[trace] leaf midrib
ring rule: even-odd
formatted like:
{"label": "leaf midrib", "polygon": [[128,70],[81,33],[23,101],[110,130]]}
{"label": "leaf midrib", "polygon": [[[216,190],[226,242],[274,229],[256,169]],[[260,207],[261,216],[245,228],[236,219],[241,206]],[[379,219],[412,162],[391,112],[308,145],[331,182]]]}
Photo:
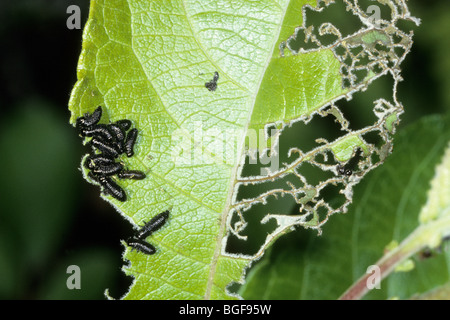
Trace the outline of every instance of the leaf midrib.
{"label": "leaf midrib", "polygon": [[[257,96],[266,71],[272,58],[272,53],[274,50],[282,28],[285,15],[289,6],[289,0],[284,9],[279,6],[281,10],[280,20],[278,26],[278,30],[274,34],[272,46],[268,51],[268,55],[262,72],[258,80],[258,84],[255,89],[249,100],[249,105],[247,118],[245,132],[241,139],[239,148],[240,152],[237,153],[237,157],[235,161],[236,164],[232,170],[229,185],[228,184],[229,189],[226,202],[221,217],[219,231],[216,243],[215,250],[212,262],[210,266],[210,273],[208,278],[205,296],[205,300],[209,300],[211,297],[211,293],[214,282],[214,279],[217,267],[217,263],[222,251],[222,244],[225,232],[227,217],[230,210],[233,196],[235,191],[234,186],[236,182],[238,169],[243,153],[245,145],[245,137],[248,131]],[[183,6],[185,1],[183,0]]]}
{"label": "leaf midrib", "polygon": [[[236,177],[244,150],[245,144],[245,135],[243,134],[238,144],[240,152],[236,156],[235,163],[236,165],[232,167],[231,172],[230,180],[228,184],[228,189],[227,198],[221,216],[219,229],[212,261],[209,270],[209,275],[207,281],[204,299],[210,300],[218,263],[218,260],[222,254],[222,243],[224,238],[227,218],[231,205],[232,200],[234,193],[234,186],[236,182]],[[283,22],[289,5],[289,0],[283,8],[278,5],[276,6],[280,8],[278,28],[274,30],[272,45],[267,51],[267,58],[265,63],[261,66],[262,71],[253,92],[239,84],[233,78],[229,77],[230,81],[240,88],[244,91],[249,93],[248,104],[248,112],[246,126],[244,132],[247,133],[250,123],[257,96],[266,71],[269,65],[278,39],[283,26]],[[184,11],[186,19],[190,28],[192,36],[199,48],[210,62],[215,66],[216,70],[222,74],[226,74],[213,60],[202,45],[197,36],[192,25],[191,17],[188,14],[186,8],[186,0],[181,0],[182,7]],[[165,106],[161,99],[161,95],[156,91],[161,104],[174,123],[179,128],[183,127],[176,121]],[[207,206],[199,199],[193,199],[204,207],[210,209],[212,209]],[[130,46],[138,61],[140,61],[139,56],[135,51],[133,45]],[[160,176],[152,173],[164,181],[168,182],[166,178]],[[194,144],[195,142],[194,137],[188,136]],[[132,12],[129,2],[126,1],[129,7],[130,13]],[[207,151],[206,147],[202,146],[203,151]],[[153,82],[146,76],[147,81]],[[219,163],[222,165],[227,165],[227,163]],[[145,71],[142,72],[146,75]],[[212,211],[217,212],[217,210]]]}

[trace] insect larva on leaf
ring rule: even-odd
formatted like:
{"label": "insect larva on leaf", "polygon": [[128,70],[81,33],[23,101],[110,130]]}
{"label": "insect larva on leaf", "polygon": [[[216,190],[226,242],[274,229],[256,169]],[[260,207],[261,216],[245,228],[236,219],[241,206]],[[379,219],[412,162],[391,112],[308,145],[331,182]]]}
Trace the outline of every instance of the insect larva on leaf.
{"label": "insect larva on leaf", "polygon": [[112,123],[114,124],[109,124],[108,127],[109,130],[112,134],[115,146],[120,153],[123,153],[125,138],[125,130],[118,124]]}
{"label": "insect larva on leaf", "polygon": [[113,163],[105,165],[99,165],[90,170],[94,175],[101,176],[109,176],[120,173],[123,169],[123,165],[121,163],[113,162]]}
{"label": "insect larva on leaf", "polygon": [[93,138],[89,143],[89,144],[93,150],[97,149],[108,156],[110,156],[114,158],[117,158],[120,154],[116,147],[104,142],[99,139],[95,138]]}
{"label": "insect larva on leaf", "polygon": [[143,180],[146,176],[143,172],[135,170],[123,170],[117,174],[118,178],[123,179]]}
{"label": "insect larva on leaf", "polygon": [[157,215],[148,222],[144,224],[139,231],[137,231],[134,237],[138,239],[144,239],[151,235],[154,232],[160,229],[166,222],[169,216],[169,210],[167,210]]}
{"label": "insect larva on leaf", "polygon": [[99,124],[102,114],[102,107],[100,106],[91,114],[87,113],[76,119],[76,127],[82,137],[92,137],[88,143],[93,152],[83,160],[83,166],[91,171],[88,174],[91,179],[99,184],[102,188],[102,193],[109,195],[120,201],[126,201],[127,197],[125,191],[110,177],[114,175],[121,179],[143,180],[146,176],[144,172],[136,170],[124,170],[122,162],[115,162],[115,159],[124,153],[129,157],[134,155],[133,149],[136,142],[138,132],[137,128],[129,130],[133,124],[129,119],[124,119],[108,124]]}
{"label": "insect larva on leaf", "polygon": [[89,154],[91,155],[87,156],[84,162],[84,166],[88,169],[92,169],[96,167],[97,166],[101,166],[108,165],[114,163],[114,158],[104,154]]}
{"label": "insect larva on leaf", "polygon": [[151,255],[155,253],[156,252],[156,248],[152,245],[146,241],[134,238],[129,238],[126,242],[128,246],[129,246],[133,249],[130,250],[135,250],[145,254]]}
{"label": "insect larva on leaf", "polygon": [[122,202],[126,201],[127,197],[125,191],[112,180],[112,178],[105,176],[97,176],[92,173],[92,172],[89,172],[88,176],[94,181],[98,183],[102,186],[102,191],[104,194],[113,196],[116,199]]}
{"label": "insect larva on leaf", "polygon": [[103,124],[97,124],[80,130],[80,135],[84,137],[96,137],[108,142],[113,140],[113,136],[109,129],[107,125]]}
{"label": "insect larva on leaf", "polygon": [[119,120],[114,123],[118,125],[124,130],[127,131],[131,128],[132,122],[130,120],[126,119],[121,119],[123,120]]}
{"label": "insect larva on leaf", "polygon": [[134,153],[133,148],[137,138],[138,130],[134,128],[135,129],[132,129],[128,132],[124,146],[124,152],[126,153],[127,157],[130,157],[134,155]]}
{"label": "insect larva on leaf", "polygon": [[102,107],[100,106],[91,114],[87,113],[83,116],[78,118],[77,117],[76,124],[77,129],[87,128],[97,124],[100,120],[102,115]]}

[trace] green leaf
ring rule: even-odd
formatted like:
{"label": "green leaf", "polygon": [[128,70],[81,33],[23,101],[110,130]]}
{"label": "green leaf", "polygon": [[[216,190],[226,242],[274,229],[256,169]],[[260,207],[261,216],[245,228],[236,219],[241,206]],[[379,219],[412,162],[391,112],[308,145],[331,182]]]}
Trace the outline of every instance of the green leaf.
{"label": "green leaf", "polygon": [[[444,286],[436,292],[445,292],[445,285],[450,279],[450,274],[447,268],[450,258],[447,242],[441,242],[448,234],[448,207],[450,199],[448,185],[448,159],[450,135],[450,117],[433,116],[425,119],[399,132],[393,153],[380,168],[368,174],[367,178],[359,184],[355,191],[354,202],[346,215],[334,217],[331,222],[324,226],[322,237],[317,237],[312,233],[301,233],[278,240],[271,250],[249,273],[247,282],[240,292],[245,299],[336,299],[361,276],[365,275],[369,266],[374,265],[385,253],[401,248],[398,244],[405,239],[409,247],[406,254],[396,262],[407,261],[408,265],[414,264],[413,269],[409,268],[407,272],[393,272],[380,284],[381,288],[371,290],[365,298],[369,299],[406,298],[417,298],[422,293],[434,294],[433,288]],[[427,224],[424,219],[424,212],[430,212],[428,208],[441,208],[438,215],[430,214],[433,218]],[[420,232],[421,237],[410,237],[423,228],[428,232]],[[420,250],[411,250],[411,244]]]}
{"label": "green leaf", "polygon": [[420,300],[449,300],[450,298],[450,284],[448,283],[447,283],[443,285],[430,291],[420,295],[415,296],[411,299]]}
{"label": "green leaf", "polygon": [[[124,299],[214,299],[237,298],[226,288],[234,282],[242,283],[246,267],[261,256],[274,240],[296,225],[319,230],[332,214],[345,211],[352,198],[352,188],[367,173],[379,165],[389,152],[395,127],[392,116],[404,112],[395,95],[397,82],[401,80],[399,66],[412,43],[411,36],[389,24],[380,27],[379,36],[359,41],[368,33],[363,24],[366,14],[348,3],[347,8],[360,18],[361,30],[354,34],[338,35],[333,45],[323,45],[310,27],[303,22],[305,8],[319,12],[332,3],[308,0],[296,1],[193,1],[98,0],[91,3],[90,15],[83,36],[83,47],[78,67],[78,81],[72,93],[69,107],[72,112],[71,122],[100,105],[104,107],[103,123],[127,118],[139,131],[134,157],[119,159],[127,168],[144,171],[148,178],[139,181],[123,180],[117,181],[127,194],[128,201],[120,202],[107,195],[101,195],[137,228],[160,212],[171,209],[170,217],[164,227],[147,239],[157,247],[157,254],[147,256],[126,246],[123,258],[131,262],[123,270],[136,279]],[[266,214],[260,222],[275,221],[278,226],[268,234],[257,253],[230,252],[227,248],[231,236],[242,239],[246,223],[242,214],[256,205],[266,203],[268,196],[288,196],[300,205],[299,215]],[[389,73],[394,77],[394,104],[380,98],[368,112],[375,115],[376,121],[363,128],[352,130],[344,114],[336,107],[335,102],[365,88],[374,80]],[[298,157],[280,166],[277,150],[281,133],[297,121],[307,122],[314,118],[333,118],[340,127],[332,141],[320,136],[311,150],[293,148],[287,153]],[[242,199],[238,195],[244,187],[279,180],[292,175],[297,181],[281,188],[273,186],[259,195]],[[339,174],[336,168],[356,155],[361,148],[363,160],[357,163],[358,174],[350,178]],[[320,182],[310,182],[301,171],[307,164],[316,167],[328,177]],[[290,45],[303,31],[317,48],[297,51]],[[256,155],[260,173],[246,177],[242,171],[245,161]],[[328,203],[322,193],[335,186],[343,196],[338,205]],[[377,133],[383,141],[381,148],[368,143],[365,135]],[[212,80],[216,71],[219,76],[216,90],[208,90],[204,84]],[[396,11],[392,18],[416,21],[408,15],[399,16]],[[271,167],[263,166],[262,159],[268,153]],[[366,55],[366,67],[355,63]],[[372,44],[379,41],[388,43],[381,49]],[[355,75],[363,68],[367,72],[363,78]],[[403,56],[397,56],[397,46],[404,49]],[[82,167],[83,174],[89,182],[88,170]],[[356,47],[362,51],[356,56],[353,51]]]}

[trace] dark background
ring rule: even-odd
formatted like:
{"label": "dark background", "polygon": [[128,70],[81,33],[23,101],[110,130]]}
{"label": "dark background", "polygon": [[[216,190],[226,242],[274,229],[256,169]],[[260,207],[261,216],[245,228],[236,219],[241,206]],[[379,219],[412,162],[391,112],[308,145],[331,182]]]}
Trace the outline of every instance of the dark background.
{"label": "dark background", "polygon": [[[81,7],[82,29],[88,17],[89,0],[18,0],[0,2],[0,165],[1,171],[0,200],[0,299],[103,299],[105,288],[115,298],[122,296],[131,281],[120,269],[124,263],[121,258],[123,248],[119,241],[131,233],[131,226],[113,208],[100,198],[98,188],[84,181],[78,168],[81,158],[85,151],[75,130],[69,123],[68,99],[76,79],[76,68],[81,48],[82,30],[70,30],[66,27],[67,7],[73,4]],[[415,43],[403,66],[404,81],[399,86],[399,99],[404,104],[406,113],[402,117],[401,128],[429,114],[449,112],[450,106],[450,4],[448,0],[431,1],[411,0],[408,4],[413,15],[422,19],[422,25],[415,29]],[[81,268],[81,290],[67,290],[67,267],[74,264]],[[388,87],[380,86],[378,94],[389,96]],[[363,99],[353,103],[366,103]]]}

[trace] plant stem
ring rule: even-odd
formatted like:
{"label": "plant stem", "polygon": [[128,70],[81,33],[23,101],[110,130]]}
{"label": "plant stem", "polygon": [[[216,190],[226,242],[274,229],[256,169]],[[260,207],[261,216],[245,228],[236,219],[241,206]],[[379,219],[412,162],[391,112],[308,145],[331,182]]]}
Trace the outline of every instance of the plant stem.
{"label": "plant stem", "polygon": [[[386,277],[403,261],[407,259],[420,250],[426,247],[440,245],[441,239],[450,235],[450,217],[444,217],[421,226],[417,228],[400,244],[395,248],[387,252],[381,259],[377,261],[375,265],[379,267],[380,273],[380,281]],[[368,281],[372,274],[365,274],[354,283],[338,300],[360,300],[369,290]],[[437,237],[439,237],[437,242]]]}

